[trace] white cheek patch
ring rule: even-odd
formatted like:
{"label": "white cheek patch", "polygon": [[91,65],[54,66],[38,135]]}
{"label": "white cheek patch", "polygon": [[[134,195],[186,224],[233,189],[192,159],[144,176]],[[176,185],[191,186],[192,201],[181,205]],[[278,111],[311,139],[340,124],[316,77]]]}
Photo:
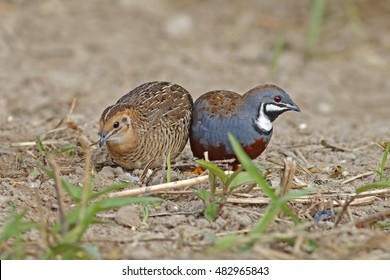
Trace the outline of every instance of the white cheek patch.
{"label": "white cheek patch", "polygon": [[[272,123],[270,120],[266,115],[264,112],[264,105],[261,105],[259,113],[259,117],[255,120],[255,124],[262,130],[266,132],[268,132],[272,130],[273,126],[272,127]],[[275,106],[273,107],[278,107],[276,106]],[[268,109],[268,106],[267,107]]]}
{"label": "white cheek patch", "polygon": [[270,112],[276,112],[285,111],[286,109],[286,107],[280,107],[276,105],[272,104],[267,104],[265,110],[265,111]]}
{"label": "white cheek patch", "polygon": [[123,136],[121,135],[113,135],[115,136],[111,136],[105,141],[112,143],[112,144],[119,143],[123,141]]}

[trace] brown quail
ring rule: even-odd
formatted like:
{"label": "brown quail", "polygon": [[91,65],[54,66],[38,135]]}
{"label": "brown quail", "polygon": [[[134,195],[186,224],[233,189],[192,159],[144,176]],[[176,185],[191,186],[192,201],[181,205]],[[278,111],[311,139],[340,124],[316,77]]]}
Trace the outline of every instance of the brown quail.
{"label": "brown quail", "polygon": [[190,94],[182,87],[174,83],[157,81],[143,84],[137,87],[118,100],[116,104],[110,106],[103,111],[100,120],[99,145],[101,146],[106,143],[110,154],[114,161],[119,165],[127,169],[143,168],[146,166],[153,168],[161,166],[167,155],[170,154],[171,160],[175,159],[183,150],[188,140],[191,121],[191,113],[193,101]]}

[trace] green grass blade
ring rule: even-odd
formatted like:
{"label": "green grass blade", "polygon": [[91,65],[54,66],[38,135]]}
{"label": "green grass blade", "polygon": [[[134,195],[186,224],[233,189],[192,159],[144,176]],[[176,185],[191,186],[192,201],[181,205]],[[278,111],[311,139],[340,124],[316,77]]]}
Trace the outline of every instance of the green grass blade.
{"label": "green grass blade", "polygon": [[380,181],[365,185],[360,187],[355,190],[356,194],[359,194],[364,192],[367,191],[374,189],[381,188],[389,188],[390,186],[390,179],[386,181]]}
{"label": "green grass blade", "polygon": [[205,202],[206,202],[210,201],[211,197],[211,193],[206,190],[202,188],[201,188],[197,190],[195,194]]}
{"label": "green grass blade", "polygon": [[208,170],[221,180],[225,184],[228,179],[228,175],[226,175],[222,169],[221,169],[216,165],[214,163],[203,160],[197,160],[197,162],[201,167],[206,169]]}
{"label": "green grass blade", "polygon": [[18,213],[16,209],[13,209],[11,213],[5,222],[3,226],[3,228],[2,232],[0,236],[0,242],[4,242],[10,238],[13,237],[18,236],[24,232],[34,228],[38,228],[39,226],[38,224],[31,222],[27,222],[22,219],[24,219],[27,212],[26,210],[19,212]]}
{"label": "green grass blade", "polygon": [[213,203],[209,203],[206,207],[205,212],[204,210],[204,215],[207,220],[211,222],[215,220],[217,216],[219,209],[219,204],[214,202]]}
{"label": "green grass blade", "polygon": [[240,172],[236,173],[236,172],[232,174],[227,182],[228,186],[230,189],[234,188],[243,184],[252,183],[254,182],[253,178],[251,176],[248,172],[237,170]]}
{"label": "green grass blade", "polygon": [[59,149],[54,150],[54,153],[58,154],[63,153],[67,153],[72,154],[74,152],[75,148],[76,147],[72,144],[67,143],[69,144],[64,144],[58,148]]}
{"label": "green grass blade", "polygon": [[[280,204],[279,197],[275,193],[270,187],[264,178],[259,172],[255,165],[254,165],[249,157],[239,143],[231,133],[228,133],[228,138],[232,145],[234,151],[241,164],[243,165],[245,169],[254,180],[261,188],[267,196],[271,199],[271,203]],[[299,223],[300,221],[287,205],[283,202],[280,206],[281,210],[287,215],[290,216],[294,223]]]}
{"label": "green grass blade", "polygon": [[262,189],[271,200],[277,200],[278,198],[274,191],[268,186],[268,184],[264,178],[259,172],[255,165],[254,165],[249,157],[239,143],[231,133],[228,133],[228,137],[230,142],[231,142],[233,149],[236,155],[240,162],[248,173],[253,179]]}
{"label": "green grass blade", "polygon": [[325,0],[312,0],[310,1],[309,24],[308,29],[307,46],[307,50],[309,54],[312,53],[318,44],[319,40],[325,6]]}
{"label": "green grass blade", "polygon": [[99,197],[103,195],[114,191],[118,191],[123,189],[127,187],[132,185],[132,183],[130,182],[125,182],[123,183],[113,184],[105,187],[96,192],[92,193],[91,196],[92,199]]}
{"label": "green grass blade", "polygon": [[39,135],[37,136],[35,141],[40,155],[46,155],[47,153],[47,152],[42,142],[43,135]]}
{"label": "green grass blade", "polygon": [[51,170],[43,166],[39,166],[39,169],[45,173],[49,178],[53,179],[54,177],[54,172]]}
{"label": "green grass blade", "polygon": [[250,239],[255,239],[264,232],[269,225],[280,210],[280,206],[279,202],[278,204],[270,204],[267,208],[264,214],[257,225],[252,229],[252,238]]}
{"label": "green grass blade", "polygon": [[300,191],[295,191],[286,193],[283,197],[279,198],[282,200],[280,201],[286,202],[290,200],[298,198],[304,196],[310,195],[312,192],[309,190],[298,190]]}
{"label": "green grass blade", "polygon": [[242,237],[241,237],[234,235],[229,235],[225,237],[218,240],[214,246],[207,251],[212,254],[228,250],[233,248],[238,242],[242,240]]}
{"label": "green grass blade", "polygon": [[44,259],[57,259],[60,255],[61,259],[68,260],[88,260],[99,259],[100,257],[96,251],[97,250],[93,250],[87,246],[85,246],[75,243],[67,243],[64,242],[60,243],[56,246],[52,247],[48,253],[44,256]]}
{"label": "green grass blade", "polygon": [[93,206],[94,207],[94,211],[98,212],[124,206],[131,204],[138,203],[152,203],[157,202],[162,200],[163,199],[152,197],[114,197],[112,198],[107,198],[95,203]]}
{"label": "green grass blade", "polygon": [[383,155],[381,164],[379,172],[380,174],[380,180],[384,179],[383,178],[383,175],[386,163],[390,148],[390,142],[388,143],[387,144],[387,145],[385,149],[385,151]]}
{"label": "green grass blade", "polygon": [[72,198],[76,202],[80,202],[81,200],[82,193],[83,189],[80,187],[76,186],[72,184],[68,181],[62,178],[61,179],[61,184],[64,189]]}

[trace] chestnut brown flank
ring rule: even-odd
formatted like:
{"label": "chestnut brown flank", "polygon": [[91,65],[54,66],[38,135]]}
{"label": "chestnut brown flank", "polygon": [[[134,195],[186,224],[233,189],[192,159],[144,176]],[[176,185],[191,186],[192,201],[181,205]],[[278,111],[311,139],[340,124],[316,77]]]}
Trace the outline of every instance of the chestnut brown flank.
{"label": "chestnut brown flank", "polygon": [[[204,158],[204,152],[208,151],[209,160],[213,160],[230,159],[234,158],[237,159],[235,155],[227,152],[225,144],[221,144],[215,147],[210,147],[208,150],[202,145],[197,141],[193,141],[192,146],[191,146],[194,156],[200,158]],[[243,148],[252,160],[253,159],[257,158],[265,149],[267,146],[267,142],[262,139],[258,139],[252,144],[248,146],[243,146]]]}

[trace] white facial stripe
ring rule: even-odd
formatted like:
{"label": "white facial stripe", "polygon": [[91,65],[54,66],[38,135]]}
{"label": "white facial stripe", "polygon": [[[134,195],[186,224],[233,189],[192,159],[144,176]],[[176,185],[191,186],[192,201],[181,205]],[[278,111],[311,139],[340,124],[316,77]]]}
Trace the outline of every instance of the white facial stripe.
{"label": "white facial stripe", "polygon": [[123,141],[123,135],[113,135],[109,137],[106,141],[106,142],[115,143],[119,143]]}
{"label": "white facial stripe", "polygon": [[103,119],[105,122],[107,121],[109,113],[110,113],[112,109],[116,107],[116,104],[112,106],[106,113]]}
{"label": "white facial stripe", "polygon": [[271,103],[272,104],[267,104],[266,107],[265,111],[266,110],[268,112],[275,112],[287,110],[287,108],[285,107],[281,107]]}
{"label": "white facial stripe", "polygon": [[272,123],[270,120],[266,115],[264,112],[264,105],[262,104],[260,108],[259,115],[259,117],[255,120],[255,124],[262,130],[266,132],[268,132],[272,130],[273,126],[272,127]]}

